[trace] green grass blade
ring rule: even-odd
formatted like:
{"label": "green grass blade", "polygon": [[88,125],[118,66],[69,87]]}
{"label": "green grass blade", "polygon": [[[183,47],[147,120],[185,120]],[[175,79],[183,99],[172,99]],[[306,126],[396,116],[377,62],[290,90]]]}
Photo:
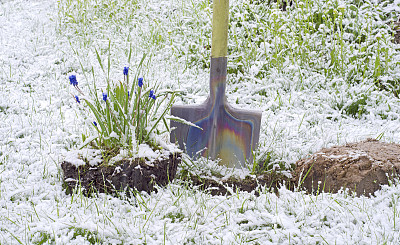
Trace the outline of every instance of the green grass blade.
{"label": "green grass blade", "polygon": [[100,66],[103,71],[104,72],[105,72],[104,69],[100,56],[96,48],[95,47],[96,56]]}

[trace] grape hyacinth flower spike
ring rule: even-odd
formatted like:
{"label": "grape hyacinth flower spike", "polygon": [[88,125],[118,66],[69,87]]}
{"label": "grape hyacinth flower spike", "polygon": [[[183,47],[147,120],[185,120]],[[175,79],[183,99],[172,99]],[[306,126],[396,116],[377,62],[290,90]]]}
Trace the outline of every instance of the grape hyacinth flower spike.
{"label": "grape hyacinth flower spike", "polygon": [[156,97],[153,90],[150,90],[149,97],[150,99],[151,97],[154,101],[156,98]]}
{"label": "grape hyacinth flower spike", "polygon": [[75,99],[77,103],[80,103],[79,97],[76,95],[75,94]]}
{"label": "grape hyacinth flower spike", "polygon": [[78,86],[78,81],[77,83],[76,75],[71,75],[69,76],[70,84],[73,85],[74,87]]}
{"label": "grape hyacinth flower spike", "polygon": [[77,80],[76,75],[71,75],[69,76],[70,84],[73,85],[76,90],[82,95],[83,95],[82,91],[79,89]]}
{"label": "grape hyacinth flower spike", "polygon": [[123,71],[123,75],[126,76],[127,76],[129,71],[129,67],[124,67]]}
{"label": "grape hyacinth flower spike", "polygon": [[103,93],[103,99],[106,103],[107,99],[107,93]]}
{"label": "grape hyacinth flower spike", "polygon": [[139,77],[141,78],[138,78],[138,86],[141,87],[143,86],[143,78]]}

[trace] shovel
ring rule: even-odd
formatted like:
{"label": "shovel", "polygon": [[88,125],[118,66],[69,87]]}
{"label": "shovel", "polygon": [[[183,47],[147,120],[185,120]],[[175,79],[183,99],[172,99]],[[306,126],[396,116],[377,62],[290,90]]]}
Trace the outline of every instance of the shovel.
{"label": "shovel", "polygon": [[173,105],[171,109],[171,113],[173,117],[178,117],[190,123],[183,123],[171,120],[171,128],[175,128],[171,133],[171,142],[178,142],[181,149],[185,150],[188,155],[194,159],[199,156],[209,157],[214,160],[218,158],[222,161],[219,163],[229,167],[244,167],[245,161],[251,161],[252,155],[252,151],[257,147],[259,136],[262,113],[259,111],[236,109],[230,106],[227,101],[225,94],[227,69],[227,48],[229,9],[229,0],[213,0],[213,7],[212,38],[211,57],[210,86],[210,95],[203,104],[197,105]]}

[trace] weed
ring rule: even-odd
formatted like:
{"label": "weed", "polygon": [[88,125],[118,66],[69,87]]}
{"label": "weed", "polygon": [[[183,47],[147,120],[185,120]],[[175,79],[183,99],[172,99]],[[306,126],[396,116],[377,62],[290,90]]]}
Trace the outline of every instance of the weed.
{"label": "weed", "polygon": [[49,233],[41,231],[40,233],[39,231],[39,236],[38,238],[33,240],[33,244],[38,245],[54,243],[55,241],[55,240]]}
{"label": "weed", "polygon": [[173,212],[169,213],[164,216],[164,220],[166,218],[171,219],[171,222],[174,223],[178,222],[182,222],[185,217],[183,213],[182,214],[182,210],[178,211],[180,212]]}
{"label": "weed", "polygon": [[367,95],[363,94],[360,98],[354,101],[349,105],[344,108],[344,112],[348,115],[357,118],[361,118],[365,113],[366,115],[367,111],[365,107],[367,104]]}
{"label": "weed", "polygon": [[0,113],[8,114],[7,113],[8,108],[9,110],[9,106],[0,106]]}
{"label": "weed", "polygon": [[285,170],[293,166],[286,166],[286,162],[279,160],[279,157],[272,151],[268,151],[262,152],[258,150],[257,151],[253,153],[253,161],[250,163],[248,163],[249,169],[251,174],[261,174],[266,172],[275,171]]}
{"label": "weed", "polygon": [[98,237],[98,233],[97,232],[93,232],[83,228],[76,227],[72,227],[71,226],[70,231],[73,232],[72,236],[72,240],[73,240],[80,236],[83,237],[85,237],[87,241],[91,244],[98,244],[102,242],[102,240]]}

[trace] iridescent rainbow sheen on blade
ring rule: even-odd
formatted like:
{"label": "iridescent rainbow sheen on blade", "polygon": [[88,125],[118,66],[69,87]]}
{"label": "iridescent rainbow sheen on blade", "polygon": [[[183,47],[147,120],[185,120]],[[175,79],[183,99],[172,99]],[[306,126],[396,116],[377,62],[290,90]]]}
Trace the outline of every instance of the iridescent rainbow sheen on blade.
{"label": "iridescent rainbow sheen on blade", "polygon": [[211,58],[210,95],[205,102],[199,105],[174,105],[171,109],[171,114],[184,119],[193,123],[202,129],[171,121],[171,128],[177,128],[171,132],[171,142],[178,142],[181,149],[185,149],[190,156],[196,159],[199,155],[213,159],[220,158],[223,165],[231,167],[243,167],[245,162],[251,160],[251,151],[255,149],[258,143],[261,119],[261,112],[255,111],[232,108],[227,102],[225,94],[226,83],[227,57],[221,57],[217,58]]}
{"label": "iridescent rainbow sheen on blade", "polygon": [[229,166],[236,166],[241,163],[244,163],[247,158],[251,155],[251,146],[253,141],[254,123],[254,119],[250,118],[246,119],[241,119],[235,116],[235,112],[227,103],[225,95],[226,79],[226,74],[218,74],[212,77],[210,83],[210,89],[211,105],[209,108],[209,114],[194,123],[204,130],[201,130],[195,127],[190,127],[188,132],[186,144],[186,151],[190,156],[195,157],[198,153],[205,157],[209,156],[214,159],[221,158],[222,164]]}

